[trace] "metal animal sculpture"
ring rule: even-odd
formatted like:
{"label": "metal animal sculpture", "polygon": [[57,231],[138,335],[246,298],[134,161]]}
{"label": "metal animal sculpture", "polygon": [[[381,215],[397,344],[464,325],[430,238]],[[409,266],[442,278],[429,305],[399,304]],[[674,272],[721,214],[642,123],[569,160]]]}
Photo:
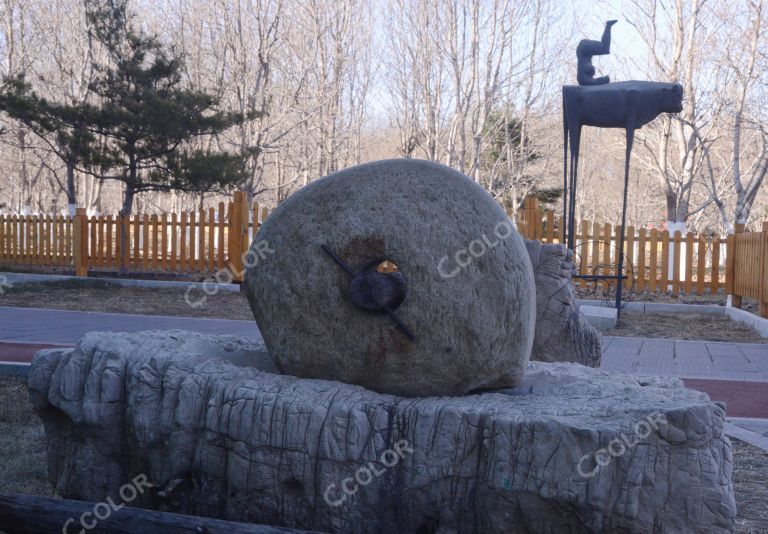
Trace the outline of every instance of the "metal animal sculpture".
{"label": "metal animal sculpture", "polygon": [[[592,79],[588,75],[584,85],[563,87],[564,163],[564,198],[563,209],[564,239],[570,249],[574,249],[575,229],[575,193],[578,181],[577,175],[581,132],[583,126],[593,126],[605,128],[624,128],[626,132],[626,147],[624,171],[624,188],[621,233],[617,271],[617,309],[621,303],[622,270],[624,255],[623,247],[629,168],[635,130],[650,122],[662,113],[676,113],[682,110],[683,90],[681,84],[646,81],[631,81],[607,83],[607,77]],[[612,21],[608,21],[602,41],[581,41],[579,47],[588,42],[587,50],[609,50],[610,44],[610,29]],[[577,49],[579,64],[578,82],[582,83],[583,76],[590,73],[581,69],[584,65]],[[594,43],[605,44],[603,48],[598,49]],[[570,139],[570,169],[568,160]]]}

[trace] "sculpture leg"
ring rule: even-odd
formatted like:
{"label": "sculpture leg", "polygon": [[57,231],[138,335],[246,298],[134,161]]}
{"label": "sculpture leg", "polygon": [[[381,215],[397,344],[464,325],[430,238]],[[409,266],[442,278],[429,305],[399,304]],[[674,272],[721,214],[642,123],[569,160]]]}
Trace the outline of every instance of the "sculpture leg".
{"label": "sculpture leg", "polygon": [[563,122],[564,144],[563,169],[563,190],[562,194],[563,202],[563,215],[561,221],[561,244],[566,244],[567,239],[568,203],[568,194],[569,190],[568,185],[568,132],[567,117],[565,105],[565,97],[563,97]]}
{"label": "sculpture leg", "polygon": [[628,185],[630,161],[634,135],[634,128],[631,121],[626,130],[626,144],[624,182],[622,212],[622,219],[619,240],[619,245],[617,271],[616,307],[617,311],[617,318],[619,318],[621,313],[621,304],[623,284],[623,280],[622,276],[623,272],[625,234]]}
{"label": "sculpture leg", "polygon": [[601,38],[602,50],[601,54],[610,54],[611,36],[611,29],[614,24],[616,24],[617,20],[608,20],[605,25],[604,31]]}
{"label": "sculpture leg", "polygon": [[574,251],[575,241],[575,211],[577,180],[580,142],[581,124],[569,124],[570,148],[571,159],[570,166],[570,193],[568,223],[568,248]]}
{"label": "sculpture leg", "polygon": [[586,59],[591,59],[592,56],[599,55],[606,55],[610,53],[611,37],[611,32],[612,26],[618,21],[614,20],[610,20],[606,22],[603,33],[600,40],[592,40],[584,39],[579,42],[577,46],[577,57],[581,56]]}

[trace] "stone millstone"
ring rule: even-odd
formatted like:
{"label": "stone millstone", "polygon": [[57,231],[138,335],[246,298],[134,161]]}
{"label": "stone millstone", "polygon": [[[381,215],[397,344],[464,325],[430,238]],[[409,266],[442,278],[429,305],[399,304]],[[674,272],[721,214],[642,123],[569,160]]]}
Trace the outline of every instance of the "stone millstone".
{"label": "stone millstone", "polygon": [[[735,521],[731,444],[723,433],[724,409],[702,393],[684,388],[679,379],[644,378],[571,364],[531,362],[521,385],[511,390],[458,397],[406,398],[372,392],[355,385],[274,374],[261,346],[242,339],[174,331],[130,333],[89,333],[76,348],[39,351],[32,364],[29,378],[32,403],[46,425],[51,482],[62,497],[95,502],[118,499],[122,485],[142,474],[155,486],[131,506],[341,534],[436,533],[625,533],[730,532]],[[644,421],[665,421],[639,430]]]}
{"label": "stone millstone", "polygon": [[[409,396],[458,395],[478,389],[511,386],[519,382],[532,349],[535,317],[535,286],[529,258],[524,244],[501,207],[482,188],[467,177],[443,165],[417,160],[390,160],[361,165],[329,175],[299,190],[276,208],[258,232],[251,249],[251,259],[257,263],[247,273],[248,298],[267,347],[280,371],[300,377],[332,379],[362,385],[372,390]],[[407,292],[404,300],[394,313],[416,336],[411,341],[387,314],[370,312],[354,305],[348,291],[350,277],[321,247],[326,244],[354,270],[383,257],[396,264],[406,280]]]}

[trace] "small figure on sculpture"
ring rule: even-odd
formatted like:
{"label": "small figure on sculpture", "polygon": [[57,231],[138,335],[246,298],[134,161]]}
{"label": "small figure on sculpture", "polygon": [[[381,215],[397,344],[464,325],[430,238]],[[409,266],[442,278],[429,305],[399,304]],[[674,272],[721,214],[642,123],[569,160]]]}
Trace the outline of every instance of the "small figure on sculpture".
{"label": "small figure on sculpture", "polygon": [[596,55],[606,55],[610,53],[611,35],[611,28],[618,20],[610,20],[606,22],[604,31],[600,41],[584,39],[580,41],[576,49],[577,59],[577,78],[578,84],[583,86],[590,85],[598,85],[610,83],[610,79],[607,75],[595,79],[594,76],[596,71],[591,58]]}

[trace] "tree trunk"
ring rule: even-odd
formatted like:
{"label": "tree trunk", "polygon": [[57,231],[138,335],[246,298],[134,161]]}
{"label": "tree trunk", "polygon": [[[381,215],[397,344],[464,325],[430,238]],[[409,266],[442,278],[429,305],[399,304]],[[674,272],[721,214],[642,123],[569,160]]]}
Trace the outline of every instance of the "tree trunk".
{"label": "tree trunk", "polygon": [[20,173],[22,193],[22,199],[21,214],[26,216],[31,214],[32,210],[32,188],[30,183],[29,174],[26,161],[26,150],[27,146],[26,141],[26,133],[24,129],[19,129],[17,135],[20,153]]}
{"label": "tree trunk", "polygon": [[67,161],[66,164],[67,186],[66,192],[68,205],[68,211],[70,216],[74,217],[76,212],[77,202],[77,198],[75,182],[75,172],[74,165],[71,161]]}
{"label": "tree trunk", "polygon": [[[125,193],[123,197],[123,207],[120,211],[120,215],[121,219],[126,218],[130,221],[131,213],[133,210],[133,200],[136,193],[136,180],[138,173],[135,158],[131,154],[130,161],[128,170],[129,174],[129,179],[125,183]],[[121,225],[120,238],[120,274],[126,274],[128,271],[128,260],[130,256],[128,252],[128,239],[127,232],[121,231],[125,229],[125,225]],[[134,238],[138,239],[138,235]]]}
{"label": "tree trunk", "polygon": [[126,189],[124,194],[123,205],[120,211],[120,215],[127,216],[131,215],[132,211],[135,194],[135,188],[131,183],[126,183]]}
{"label": "tree trunk", "polygon": [[[225,521],[217,519],[149,510],[125,506],[118,496],[112,497],[101,503],[56,499],[45,497],[12,494],[0,496],[0,521],[3,525],[3,529],[10,534],[31,534],[55,532],[84,532],[85,525],[94,525],[98,527],[94,532],[100,531],[115,534],[126,534],[138,532],[152,532],[158,534],[192,534],[200,532],[235,532],[245,534],[277,534],[300,533],[304,531],[258,524]],[[140,485],[138,488],[130,483],[120,489],[124,492],[136,492],[145,490]],[[108,514],[105,519],[99,520],[99,514]],[[135,478],[141,481],[141,475]]]}

